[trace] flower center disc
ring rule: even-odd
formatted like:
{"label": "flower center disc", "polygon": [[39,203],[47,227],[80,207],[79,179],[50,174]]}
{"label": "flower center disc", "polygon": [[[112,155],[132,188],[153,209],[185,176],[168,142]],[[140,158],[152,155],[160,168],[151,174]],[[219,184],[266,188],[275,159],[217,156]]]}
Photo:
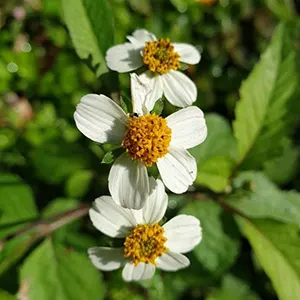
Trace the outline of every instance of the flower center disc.
{"label": "flower center disc", "polygon": [[125,137],[122,143],[122,147],[126,149],[127,152],[131,159],[135,159],[143,162],[148,167],[152,166],[152,164],[157,162],[158,158],[162,158],[166,153],[167,155],[169,146],[171,139],[171,130],[168,126],[166,120],[161,117],[154,114],[153,115],[149,115],[137,117],[133,117],[129,118],[129,122],[128,129],[125,135]]}
{"label": "flower center disc", "polygon": [[164,231],[163,227],[158,224],[147,224],[143,225],[137,225],[126,238],[124,245],[124,257],[128,258],[132,257],[134,265],[136,265],[141,262],[147,263],[151,263],[155,265],[155,259],[162,254],[169,250],[164,245],[167,240],[163,235]]}
{"label": "flower center disc", "polygon": [[169,39],[160,39],[156,41],[147,42],[144,48],[143,53],[143,60],[144,64],[148,66],[151,71],[161,74],[165,74],[171,69],[177,70],[180,67],[179,58],[180,57],[178,53],[174,52],[174,46],[171,44]]}

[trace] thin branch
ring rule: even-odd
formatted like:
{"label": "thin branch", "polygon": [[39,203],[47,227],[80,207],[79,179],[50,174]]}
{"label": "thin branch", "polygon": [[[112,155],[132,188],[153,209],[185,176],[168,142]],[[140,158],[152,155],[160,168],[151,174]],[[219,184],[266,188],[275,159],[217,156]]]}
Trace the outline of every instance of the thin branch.
{"label": "thin branch", "polygon": [[30,224],[10,235],[5,238],[4,240],[0,241],[0,249],[10,240],[20,235],[28,232],[33,231],[34,240],[51,233],[61,227],[75,220],[87,215],[89,210],[89,205],[81,205],[80,207],[60,213],[46,219],[41,219],[34,222]]}

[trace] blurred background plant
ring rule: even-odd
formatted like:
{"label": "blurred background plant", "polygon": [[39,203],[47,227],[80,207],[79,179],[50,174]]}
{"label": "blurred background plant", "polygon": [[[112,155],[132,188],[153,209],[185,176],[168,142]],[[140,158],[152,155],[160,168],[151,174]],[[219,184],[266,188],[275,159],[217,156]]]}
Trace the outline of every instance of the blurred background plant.
{"label": "blurred background plant", "polygon": [[[179,299],[232,300],[274,299],[295,300],[300,299],[300,216],[299,127],[300,45],[299,4],[291,0],[113,0],[40,0],[10,1],[1,0],[0,8],[0,299],[58,300],[95,299]],[[124,284],[119,271],[101,274],[89,262],[86,252],[88,247],[113,243],[93,228],[87,216],[88,208],[96,197],[108,193],[107,184],[109,166],[100,162],[110,147],[101,147],[91,142],[78,131],[73,120],[73,112],[81,97],[87,93],[102,93],[116,98],[119,93],[130,96],[128,74],[108,73],[103,61],[103,55],[110,46],[126,41],[124,37],[138,28],[145,28],[161,37],[169,37],[174,41],[190,43],[196,46],[202,54],[201,64],[187,68],[186,72],[195,82],[198,88],[197,105],[206,112],[209,134],[204,144],[191,150],[198,160],[198,175],[194,187],[188,194],[177,196],[171,194],[167,216],[171,217],[180,211],[191,213],[201,220],[204,236],[202,243],[189,256],[192,262],[190,268],[174,273],[157,272],[152,281]],[[175,109],[165,102],[164,113],[169,114]],[[262,60],[252,73],[253,67],[266,49]]]}

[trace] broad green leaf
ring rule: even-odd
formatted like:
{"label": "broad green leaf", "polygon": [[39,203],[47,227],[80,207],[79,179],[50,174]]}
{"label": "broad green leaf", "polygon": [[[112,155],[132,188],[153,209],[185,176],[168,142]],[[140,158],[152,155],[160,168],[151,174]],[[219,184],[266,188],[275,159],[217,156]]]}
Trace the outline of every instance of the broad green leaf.
{"label": "broad green leaf", "polygon": [[93,175],[92,171],[88,170],[80,170],[76,172],[67,180],[65,188],[66,193],[68,197],[83,197],[88,191],[91,182],[93,178]]}
{"label": "broad green leaf", "polygon": [[215,114],[207,114],[206,119],[208,130],[208,135],[204,143],[190,150],[191,154],[197,159],[198,171],[196,182],[198,184],[204,185],[217,192],[225,191],[224,190],[228,184],[228,180],[235,164],[235,160],[237,156],[236,143],[229,124],[227,120],[220,116]]}
{"label": "broad green leaf", "polygon": [[240,237],[235,223],[232,216],[223,211],[221,207],[213,201],[207,200],[202,200],[204,201],[191,202],[184,207],[180,212],[180,213],[193,215],[200,220],[203,231],[203,237],[201,243],[193,250],[194,254],[202,265],[216,276],[220,275],[225,270],[232,265],[237,257],[239,250]]}
{"label": "broad green leaf", "polygon": [[249,241],[261,265],[271,280],[280,300],[285,300],[298,299],[300,294],[300,246],[299,229],[297,226],[289,224],[284,224],[273,221],[262,220],[251,223],[250,221],[240,219],[242,231]]}
{"label": "broad green leaf", "polygon": [[223,277],[222,281],[222,285],[220,289],[215,290],[205,299],[208,300],[260,300],[260,299],[249,287],[247,283],[243,281],[239,278],[233,276],[233,275],[230,274]]}
{"label": "broad green leaf", "polygon": [[36,248],[25,261],[20,272],[20,279],[21,283],[27,280],[28,286],[28,299],[33,300],[78,300],[98,300],[104,298],[104,286],[98,270],[90,262],[86,254],[79,253],[65,248],[59,245],[54,245],[49,238]]}
{"label": "broad green leaf", "polygon": [[99,0],[95,1],[91,0],[62,0],[62,7],[65,21],[68,28],[77,53],[81,59],[90,60],[91,65],[95,70],[98,77],[109,69],[107,69],[104,57],[108,48],[113,45],[114,39],[114,33],[112,13],[109,2],[104,0]]}
{"label": "broad green leaf", "polygon": [[49,144],[33,149],[29,154],[30,158],[34,168],[41,179],[51,184],[58,183],[65,179],[71,175],[75,172],[79,170],[85,169],[88,165],[88,156],[85,150],[77,144],[66,143],[62,142]]}
{"label": "broad green leaf", "polygon": [[38,214],[34,199],[33,194],[29,186],[24,183],[17,175],[11,174],[1,174],[0,177],[0,240],[7,235],[15,231],[19,228],[23,226],[28,221],[36,218]]}
{"label": "broad green leaf", "polygon": [[13,295],[3,290],[0,290],[0,299],[3,300],[15,300],[17,299],[16,296]]}
{"label": "broad green leaf", "polygon": [[270,45],[262,56],[260,61],[243,84],[240,91],[240,100],[236,107],[236,119],[233,124],[234,134],[237,140],[239,152],[239,165],[242,164],[243,169],[250,168],[259,168],[267,160],[278,155],[280,151],[279,147],[282,143],[282,139],[290,132],[295,115],[291,107],[296,104],[292,102],[299,102],[297,98],[297,93],[299,93],[299,68],[297,62],[297,55],[296,40],[294,23],[285,23],[278,26],[275,32]]}
{"label": "broad green leaf", "polygon": [[[70,210],[78,208],[79,204],[79,201],[71,198],[59,198],[52,200],[46,207],[42,213],[43,218],[47,218],[52,217],[58,214],[63,213]],[[52,235],[56,242],[58,241],[62,243],[63,242],[65,241],[69,233],[77,231],[79,226],[78,221],[73,220],[75,221],[72,222],[67,224],[56,230],[52,233]]]}
{"label": "broad green leaf", "polygon": [[295,9],[294,5],[293,0],[265,0],[264,2],[271,11],[281,19],[285,20],[294,18],[296,14],[295,13]]}
{"label": "broad green leaf", "polygon": [[283,185],[289,182],[296,174],[299,167],[299,149],[293,147],[290,140],[285,140],[283,146],[283,151],[282,156],[276,157],[271,160],[266,161],[263,165],[265,174],[275,183],[278,184]]}
{"label": "broad green leaf", "polygon": [[234,187],[241,190],[243,187],[248,186],[248,190],[243,192],[241,191],[229,197],[228,203],[248,217],[253,218],[268,218],[279,221],[296,224],[300,225],[300,194],[295,192],[285,192],[281,191],[261,172],[242,172],[234,181]]}
{"label": "broad green leaf", "polygon": [[26,234],[22,234],[8,241],[4,241],[4,243],[0,244],[0,275],[7,271],[9,268],[13,266],[16,262],[22,258],[28,249],[32,246],[35,241],[35,239],[31,236]]}

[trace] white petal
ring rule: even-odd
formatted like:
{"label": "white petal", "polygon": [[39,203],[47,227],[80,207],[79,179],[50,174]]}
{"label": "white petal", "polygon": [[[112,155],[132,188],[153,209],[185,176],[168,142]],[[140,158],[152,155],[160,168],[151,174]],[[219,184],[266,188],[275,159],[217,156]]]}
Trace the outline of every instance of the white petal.
{"label": "white petal", "polygon": [[172,114],[166,118],[168,125],[172,130],[172,134],[171,145],[177,147],[181,147],[185,149],[188,149],[200,144],[204,141],[207,135],[207,128],[203,112],[199,108],[195,106],[191,106],[180,110]]}
{"label": "white petal", "polygon": [[181,43],[172,43],[174,47],[174,51],[178,53],[180,56],[179,61],[189,64],[198,64],[201,58],[200,52],[193,46],[189,44]]}
{"label": "white petal", "polygon": [[146,98],[147,96],[150,92],[150,87],[142,82],[139,78],[135,73],[131,74],[130,73],[131,81],[131,94],[132,98],[133,112],[137,113],[139,115],[145,115],[149,113],[148,109],[146,107]]}
{"label": "white petal", "polygon": [[91,261],[94,265],[97,268],[103,271],[110,271],[118,269],[123,265],[125,264],[124,252],[124,248],[119,248],[99,247],[93,247],[88,249],[88,254]]}
{"label": "white petal", "polygon": [[143,209],[143,214],[145,223],[149,224],[158,223],[163,217],[166,211],[168,202],[168,197],[165,191],[164,185],[163,185],[162,181],[158,179],[155,182],[154,178],[150,178],[150,190],[152,191],[150,196],[147,201]]}
{"label": "white petal", "polygon": [[164,235],[167,239],[165,246],[172,251],[176,252],[185,253],[190,251],[198,244],[199,244],[202,238],[202,232],[199,220],[193,216],[187,215],[178,215],[163,225],[164,231],[165,229]]}
{"label": "white petal", "polygon": [[109,190],[111,194],[114,201],[118,204],[124,207],[134,209],[140,209],[144,206],[145,202],[149,195],[149,180],[146,166],[140,162],[132,160],[128,157],[127,153],[124,153],[114,162],[109,174]]}
{"label": "white petal", "polygon": [[163,82],[163,88],[165,96],[168,101],[175,106],[181,107],[185,107],[190,105],[196,100],[197,96],[197,90],[196,86],[192,80],[184,74],[178,71],[170,70],[169,72],[160,76]]}
{"label": "white petal", "polygon": [[189,186],[193,184],[197,174],[197,166],[196,161],[192,155],[186,150],[180,148],[170,147],[168,154],[158,160],[157,164],[162,180],[167,188],[174,193],[180,194],[186,192]]}
{"label": "white petal", "polygon": [[145,46],[145,43],[149,41],[153,41],[157,39],[155,35],[152,33],[151,33],[144,29],[138,29],[133,32],[132,36],[127,36],[127,39],[133,44],[137,47],[141,47]]}
{"label": "white petal", "polygon": [[161,256],[157,258],[155,262],[157,267],[163,270],[168,271],[175,271],[188,267],[190,263],[188,258],[185,256],[179,253],[168,251]]}
{"label": "white petal", "polygon": [[89,211],[90,218],[94,226],[99,230],[105,234],[112,237],[125,237],[129,232],[131,228],[137,225],[135,218],[131,211],[120,206],[115,203],[110,196],[103,196],[94,200],[93,207]]}
{"label": "white petal", "polygon": [[124,111],[112,100],[104,95],[88,94],[83,97],[77,107],[74,116],[77,128],[86,136],[92,140],[101,143],[109,142],[110,143],[120,143],[124,137],[126,130],[126,125],[128,118]]}
{"label": "white petal", "polygon": [[139,79],[146,85],[149,87],[149,91],[146,98],[146,104],[145,104],[148,110],[150,111],[152,110],[154,106],[156,101],[162,97],[163,93],[163,86],[162,81],[160,75],[155,74],[149,71],[147,71],[140,75],[139,74]]}
{"label": "white petal", "polygon": [[126,281],[136,281],[149,279],[154,275],[155,271],[155,266],[151,263],[145,264],[147,263],[140,263],[136,266],[135,267],[133,263],[127,263],[124,268],[122,274],[123,279]]}
{"label": "white petal", "polygon": [[134,45],[130,43],[125,43],[123,44],[117,45],[112,47],[107,51],[106,56],[106,61],[107,65],[110,69],[121,73],[125,72],[129,72],[133,70],[137,69],[143,65],[143,62],[142,57],[140,54],[140,48],[138,48]]}

